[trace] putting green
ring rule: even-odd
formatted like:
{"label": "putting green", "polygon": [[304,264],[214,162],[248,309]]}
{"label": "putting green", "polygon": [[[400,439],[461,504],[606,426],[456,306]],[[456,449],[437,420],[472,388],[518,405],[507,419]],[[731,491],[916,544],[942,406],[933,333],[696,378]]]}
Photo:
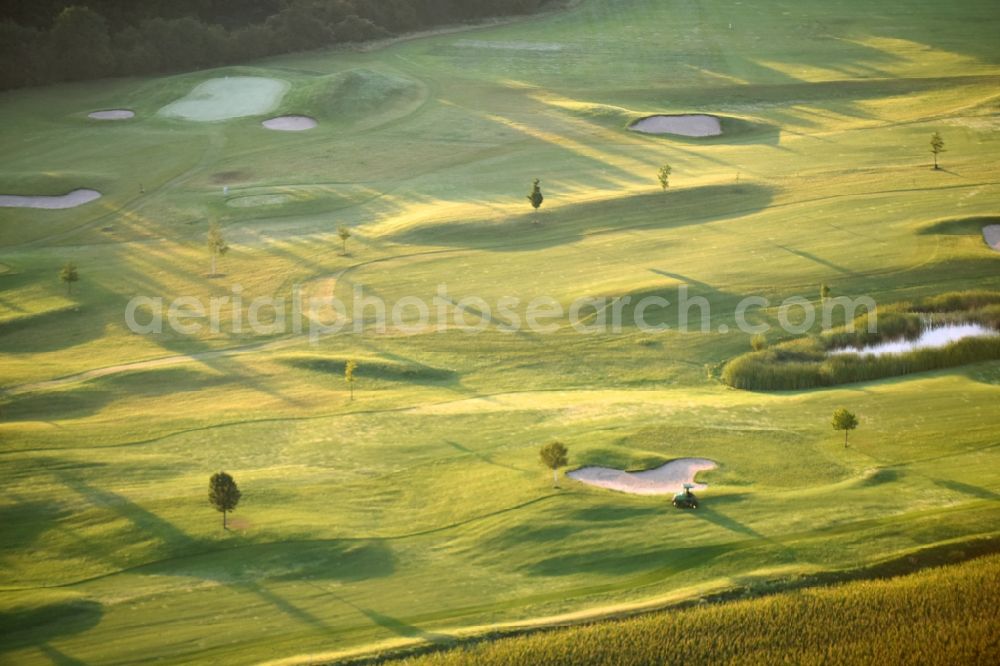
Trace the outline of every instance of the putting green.
{"label": "putting green", "polygon": [[285,80],[261,77],[227,77],[211,79],[200,84],[184,97],[160,109],[158,115],[165,117],[200,122],[211,122],[264,114],[273,111],[280,103],[290,86]]}

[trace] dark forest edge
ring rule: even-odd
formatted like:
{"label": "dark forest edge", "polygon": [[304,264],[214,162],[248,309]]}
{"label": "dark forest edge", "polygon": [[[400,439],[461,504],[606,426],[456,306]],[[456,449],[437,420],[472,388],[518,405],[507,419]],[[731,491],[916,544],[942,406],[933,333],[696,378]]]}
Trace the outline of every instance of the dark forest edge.
{"label": "dark forest edge", "polygon": [[266,56],[364,42],[436,26],[533,13],[548,3],[543,0],[155,0],[139,3],[123,3],[116,0],[84,0],[86,4],[74,4],[73,0],[12,0],[6,3],[0,22],[0,90],[60,82],[197,70],[250,61]]}

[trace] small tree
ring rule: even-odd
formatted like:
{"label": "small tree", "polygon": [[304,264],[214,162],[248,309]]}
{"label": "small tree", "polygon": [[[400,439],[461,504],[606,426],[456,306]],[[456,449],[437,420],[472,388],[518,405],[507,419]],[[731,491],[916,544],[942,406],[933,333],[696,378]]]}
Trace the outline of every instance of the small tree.
{"label": "small tree", "polygon": [[353,360],[348,360],[345,366],[345,380],[350,389],[350,400],[354,400],[354,385],[356,381],[356,377],[355,372],[357,368],[357,363]]}
{"label": "small tree", "polygon": [[666,191],[669,185],[669,178],[672,171],[672,167],[668,164],[664,164],[659,170],[657,176],[663,190]]}
{"label": "small tree", "polygon": [[940,153],[945,152],[944,141],[938,132],[934,132],[930,141],[931,150],[934,157],[934,169],[939,171],[938,157]]}
{"label": "small tree", "polygon": [[67,285],[67,294],[72,294],[72,284],[80,280],[77,268],[72,262],[67,262],[62,268],[60,272],[60,280]]}
{"label": "small tree", "polygon": [[533,186],[531,193],[527,197],[535,212],[535,223],[537,223],[537,216],[538,210],[544,201],[544,197],[541,191],[539,179],[534,179]]}
{"label": "small tree", "polygon": [[762,351],[768,348],[768,342],[766,337],[762,334],[755,334],[751,340],[751,347],[753,351]]}
{"label": "small tree", "polygon": [[208,248],[210,252],[211,260],[211,276],[216,276],[216,261],[217,257],[225,255],[229,248],[217,223],[213,222],[210,226],[208,234]]}
{"label": "small tree", "polygon": [[342,255],[347,256],[346,243],[347,241],[352,235],[349,229],[345,226],[338,226],[338,235],[342,242]]}
{"label": "small tree", "polygon": [[845,408],[839,408],[833,413],[832,425],[833,429],[837,431],[843,430],[845,433],[844,447],[848,447],[848,435],[850,431],[856,429],[859,423],[857,417]]}
{"label": "small tree", "polygon": [[221,471],[212,475],[209,486],[209,501],[216,510],[223,513],[223,528],[228,530],[226,520],[227,512],[235,510],[241,498],[241,493],[233,477],[225,472]]}
{"label": "small tree", "polygon": [[831,289],[827,284],[823,283],[820,287],[820,297],[822,302],[824,302],[830,297],[831,293]]}
{"label": "small tree", "polygon": [[558,441],[554,441],[542,447],[540,451],[540,456],[544,465],[553,471],[553,485],[558,488],[558,469],[568,465],[568,449],[564,444]]}

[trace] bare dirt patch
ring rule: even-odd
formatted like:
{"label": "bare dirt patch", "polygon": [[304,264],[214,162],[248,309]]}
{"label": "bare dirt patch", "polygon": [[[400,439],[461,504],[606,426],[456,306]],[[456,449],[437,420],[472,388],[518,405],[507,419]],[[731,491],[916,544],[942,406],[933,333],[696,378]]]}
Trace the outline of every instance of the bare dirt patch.
{"label": "bare dirt patch", "polygon": [[694,490],[707,489],[707,485],[694,483],[694,477],[700,471],[715,469],[718,465],[713,461],[702,458],[681,458],[669,462],[659,467],[644,471],[632,472],[597,466],[584,467],[567,473],[568,477],[589,485],[631,494],[644,495],[659,495],[674,494],[682,491],[685,484],[693,484]]}
{"label": "bare dirt patch", "polygon": [[664,134],[691,137],[701,137],[718,136],[722,134],[721,122],[717,117],[700,114],[690,114],[688,115],[656,115],[641,119],[630,125],[629,130],[642,133],[660,135]]}

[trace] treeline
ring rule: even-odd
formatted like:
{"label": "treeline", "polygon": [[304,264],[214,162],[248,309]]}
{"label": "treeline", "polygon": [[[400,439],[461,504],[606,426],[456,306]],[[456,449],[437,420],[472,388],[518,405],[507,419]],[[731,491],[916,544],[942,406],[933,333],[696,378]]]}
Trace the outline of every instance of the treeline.
{"label": "treeline", "polygon": [[977,323],[1000,332],[1000,292],[979,290],[947,293],[912,304],[908,303],[882,309],[878,312],[877,331],[867,330],[867,314],[857,317],[852,326],[831,331],[823,335],[797,339],[769,348],[746,353],[727,363],[721,374],[722,381],[733,388],[759,391],[804,390],[880,379],[1000,359],[1000,336],[966,338],[944,346],[877,356],[851,353],[831,354],[830,350],[865,347],[891,340],[916,339],[929,325]]}
{"label": "treeline", "polygon": [[115,0],[65,0],[7,0],[0,23],[0,89],[97,78],[192,70],[247,61],[260,57],[354,42],[361,42],[428,27],[488,17],[529,13],[537,10],[544,0],[154,0],[132,3]]}

